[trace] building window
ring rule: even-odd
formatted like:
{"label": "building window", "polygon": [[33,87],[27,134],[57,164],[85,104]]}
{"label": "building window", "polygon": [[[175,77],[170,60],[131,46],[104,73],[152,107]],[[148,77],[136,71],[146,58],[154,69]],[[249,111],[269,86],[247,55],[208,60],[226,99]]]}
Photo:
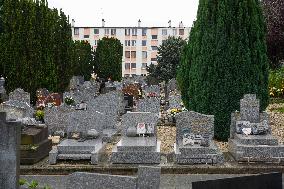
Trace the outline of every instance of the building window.
{"label": "building window", "polygon": [[131,63],[131,69],[136,69],[136,63]]}
{"label": "building window", "polygon": [[151,46],[152,50],[158,50],[158,47],[156,46]]}
{"label": "building window", "polygon": [[79,35],[79,28],[74,28],[74,35]]}
{"label": "building window", "polygon": [[111,29],[111,35],[116,35],[116,29]]}
{"label": "building window", "polygon": [[109,29],[105,29],[105,35],[109,35]]}
{"label": "building window", "polygon": [[157,35],[152,35],[152,39],[157,39]]}
{"label": "building window", "polygon": [[151,58],[151,61],[157,61],[157,58]]}
{"label": "building window", "polygon": [[162,35],[167,35],[167,29],[162,29]]}
{"label": "building window", "polygon": [[147,46],[147,41],[146,40],[142,40],[142,46]]}
{"label": "building window", "polygon": [[129,40],[125,40],[125,46],[130,46],[131,45],[131,41]]}
{"label": "building window", "polygon": [[147,34],[147,30],[148,29],[144,28],[142,30],[142,36],[146,36]]}
{"label": "building window", "polygon": [[126,36],[130,35],[130,29],[125,29],[125,35],[128,35]]}
{"label": "building window", "polygon": [[89,38],[89,35],[84,35],[84,38]]}
{"label": "building window", "polygon": [[97,40],[94,40],[94,46],[97,46]]}
{"label": "building window", "polygon": [[184,29],[179,29],[179,35],[184,35]]}
{"label": "building window", "polygon": [[126,58],[130,58],[130,51],[125,51],[125,56]]}
{"label": "building window", "polygon": [[99,34],[99,29],[94,29],[94,34]]}
{"label": "building window", "polygon": [[79,28],[74,28],[74,35],[79,35]]}
{"label": "building window", "polygon": [[142,67],[140,68],[145,69],[147,68],[147,63],[142,63]]}
{"label": "building window", "polygon": [[132,34],[133,36],[137,36],[137,29],[135,28],[132,29]]}
{"label": "building window", "polygon": [[125,70],[129,70],[130,68],[130,63],[125,63]]}
{"label": "building window", "polygon": [[176,36],[177,34],[177,29],[173,29],[173,35]]}
{"label": "building window", "polygon": [[142,59],[147,58],[147,51],[142,51],[142,58],[144,58]]}
{"label": "building window", "polygon": [[136,46],[136,40],[132,40],[132,46]]}
{"label": "building window", "polygon": [[131,58],[136,58],[136,51],[131,51]]}

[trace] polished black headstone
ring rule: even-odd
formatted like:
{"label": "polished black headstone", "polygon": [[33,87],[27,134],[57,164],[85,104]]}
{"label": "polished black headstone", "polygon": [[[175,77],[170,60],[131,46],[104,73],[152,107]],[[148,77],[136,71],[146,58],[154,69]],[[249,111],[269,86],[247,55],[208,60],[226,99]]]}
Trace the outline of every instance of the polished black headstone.
{"label": "polished black headstone", "polygon": [[258,175],[239,177],[222,179],[194,182],[192,184],[192,189],[282,189],[282,173],[267,173],[269,174],[264,174]]}

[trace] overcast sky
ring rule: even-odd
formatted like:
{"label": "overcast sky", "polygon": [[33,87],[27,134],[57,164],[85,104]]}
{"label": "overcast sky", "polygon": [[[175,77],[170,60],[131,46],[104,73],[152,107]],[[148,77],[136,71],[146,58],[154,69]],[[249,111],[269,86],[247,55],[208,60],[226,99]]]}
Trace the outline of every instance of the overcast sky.
{"label": "overcast sky", "polygon": [[179,21],[183,21],[184,26],[191,26],[193,21],[195,20],[198,7],[198,0],[78,0],[48,0],[49,4],[49,7],[62,8],[65,13],[70,16],[70,20],[75,18],[75,26],[101,26],[101,21],[103,17],[106,21],[105,26],[137,26],[138,19],[142,20],[141,26],[168,26],[168,20],[172,20],[172,26],[178,26]]}

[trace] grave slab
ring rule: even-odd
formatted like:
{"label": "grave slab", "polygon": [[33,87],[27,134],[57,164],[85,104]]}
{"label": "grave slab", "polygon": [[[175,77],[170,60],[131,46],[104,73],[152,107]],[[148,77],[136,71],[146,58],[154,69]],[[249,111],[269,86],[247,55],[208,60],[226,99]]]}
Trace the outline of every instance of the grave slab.
{"label": "grave slab", "polygon": [[[265,112],[260,112],[260,102],[257,98],[255,94],[245,94],[243,99],[240,100],[240,112],[233,112],[231,116],[230,137],[228,141],[229,148],[228,146],[229,151],[238,162],[270,162],[277,163],[284,162],[284,145],[278,143],[278,141],[275,137],[271,135],[271,129],[269,123],[269,115]],[[249,129],[257,131],[258,129],[262,132],[257,132],[245,133],[244,131]],[[240,129],[243,133],[238,133]],[[264,127],[262,123],[266,123]],[[246,123],[241,125],[240,123]]]}
{"label": "grave slab", "polygon": [[[175,147],[174,147],[176,163],[179,164],[221,164],[225,161],[223,155],[220,151],[216,145],[213,140],[214,130],[214,116],[210,115],[206,115],[195,112],[189,111],[191,112],[182,112],[176,115],[176,121],[177,133]],[[203,146],[199,143],[197,139],[193,138],[189,138],[188,140],[192,140],[193,142],[192,144],[184,143],[183,141],[188,139],[185,137],[192,136],[197,136],[195,135],[201,136],[200,140],[205,140],[205,135],[208,141],[208,145]]]}

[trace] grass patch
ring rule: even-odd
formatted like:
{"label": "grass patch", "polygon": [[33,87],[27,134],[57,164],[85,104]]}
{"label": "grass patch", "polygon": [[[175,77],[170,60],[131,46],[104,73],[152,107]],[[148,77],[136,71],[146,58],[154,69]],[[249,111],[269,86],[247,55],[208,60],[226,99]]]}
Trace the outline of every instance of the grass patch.
{"label": "grass patch", "polygon": [[284,107],[282,107],[275,110],[278,111],[276,112],[284,113]]}

